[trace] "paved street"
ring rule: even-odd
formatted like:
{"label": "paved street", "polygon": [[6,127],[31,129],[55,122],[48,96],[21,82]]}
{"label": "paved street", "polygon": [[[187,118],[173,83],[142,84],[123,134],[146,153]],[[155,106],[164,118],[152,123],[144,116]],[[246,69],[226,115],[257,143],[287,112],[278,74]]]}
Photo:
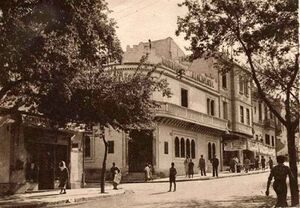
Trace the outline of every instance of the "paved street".
{"label": "paved street", "polygon": [[177,183],[177,192],[168,192],[168,183],[129,184],[123,184],[119,187],[135,193],[133,194],[130,193],[117,197],[91,201],[75,205],[75,204],[66,205],[65,207],[83,208],[102,207],[118,208],[120,207],[154,208],[188,207],[190,208],[203,207],[271,207],[274,205],[275,199],[273,198],[275,194],[272,189],[270,198],[264,195],[268,173],[263,173],[261,174],[228,178],[223,178],[216,180],[190,181]]}

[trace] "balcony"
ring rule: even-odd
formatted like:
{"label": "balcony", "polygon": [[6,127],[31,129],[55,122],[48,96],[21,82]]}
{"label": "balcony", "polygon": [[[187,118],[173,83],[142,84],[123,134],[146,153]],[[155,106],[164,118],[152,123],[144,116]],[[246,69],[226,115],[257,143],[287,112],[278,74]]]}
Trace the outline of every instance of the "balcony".
{"label": "balcony", "polygon": [[167,117],[185,121],[197,124],[203,126],[216,129],[223,131],[226,131],[227,122],[228,121],[223,119],[211,116],[208,115],[197,111],[182,107],[174,104],[159,102],[160,106],[156,111],[155,115],[159,117]]}
{"label": "balcony", "polygon": [[275,128],[275,123],[273,119],[264,119],[264,120],[263,124],[265,128]]}

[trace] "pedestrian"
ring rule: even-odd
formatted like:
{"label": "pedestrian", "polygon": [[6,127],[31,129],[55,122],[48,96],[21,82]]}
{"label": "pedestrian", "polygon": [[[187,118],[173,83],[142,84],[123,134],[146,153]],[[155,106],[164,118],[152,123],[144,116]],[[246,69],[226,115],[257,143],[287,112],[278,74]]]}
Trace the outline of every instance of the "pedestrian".
{"label": "pedestrian", "polygon": [[112,166],[110,170],[112,181],[114,191],[115,190],[117,190],[117,186],[120,182],[119,178],[120,179],[119,173],[120,175],[120,171],[118,167],[117,168],[114,161],[112,164]]}
{"label": "pedestrian", "polygon": [[189,167],[188,167],[190,160],[189,156],[186,156],[186,159],[184,161],[184,165],[186,177],[188,176],[188,171]]}
{"label": "pedestrian", "polygon": [[60,194],[66,194],[66,190],[69,178],[69,172],[64,161],[61,161],[59,164],[59,169],[60,167],[61,173],[59,179],[59,188],[61,189]]}
{"label": "pedestrian", "polygon": [[190,159],[190,161],[188,165],[188,177],[191,178],[192,177],[193,179],[194,171],[194,162],[193,164],[192,159]]}
{"label": "pedestrian", "polygon": [[249,159],[246,157],[244,161],[245,172],[248,173],[249,169],[250,169],[250,159]]}
{"label": "pedestrian", "polygon": [[148,164],[147,163],[144,170],[145,172],[145,182],[149,181],[150,179],[150,169]]}
{"label": "pedestrian", "polygon": [[294,179],[294,178],[291,171],[289,167],[284,165],[285,160],[285,156],[279,156],[278,155],[277,160],[278,165],[277,165],[272,169],[270,174],[268,178],[266,194],[268,197],[269,193],[269,189],[273,176],[274,178],[273,188],[276,193],[277,197],[277,202],[275,206],[276,207],[286,207],[288,206],[287,201],[287,188],[286,179],[288,175],[289,177],[289,181],[295,180]]}
{"label": "pedestrian", "polygon": [[234,172],[237,173],[238,171],[239,160],[236,156],[233,158],[234,162]]}
{"label": "pedestrian", "polygon": [[219,159],[215,157],[217,156],[215,155],[214,155],[212,160],[211,161],[213,169],[213,177],[216,177],[214,176],[218,177],[218,173]]}
{"label": "pedestrian", "polygon": [[262,156],[261,161],[262,170],[265,170],[265,167],[266,161],[264,157],[265,156]]}
{"label": "pedestrian", "polygon": [[174,185],[174,190],[173,190],[175,193],[176,189],[176,178],[177,172],[175,167],[174,166],[174,162],[171,163],[171,168],[169,170],[169,179],[170,185],[169,192],[171,192],[172,186],[172,182]]}
{"label": "pedestrian", "polygon": [[235,162],[234,158],[231,158],[229,165],[230,166],[230,170],[233,174],[235,171]]}
{"label": "pedestrian", "polygon": [[269,161],[268,162],[270,170],[272,170],[273,166],[273,161],[271,157],[269,157]]}
{"label": "pedestrian", "polygon": [[153,181],[153,167],[149,161],[148,165],[149,169],[149,180]]}
{"label": "pedestrian", "polygon": [[258,170],[259,168],[259,156],[256,156],[255,163],[255,169]]}
{"label": "pedestrian", "polygon": [[204,176],[202,175],[206,176],[206,172],[205,167],[206,169],[205,160],[203,157],[203,156],[202,154],[199,160],[199,163],[198,168],[200,168],[201,176]]}

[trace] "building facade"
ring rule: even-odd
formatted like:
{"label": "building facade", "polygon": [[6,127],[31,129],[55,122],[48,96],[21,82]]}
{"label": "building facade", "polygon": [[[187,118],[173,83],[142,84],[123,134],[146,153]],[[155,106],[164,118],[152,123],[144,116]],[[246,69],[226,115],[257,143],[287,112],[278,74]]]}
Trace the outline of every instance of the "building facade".
{"label": "building facade", "polygon": [[82,153],[79,149],[78,137],[71,132],[56,130],[44,126],[46,120],[38,117],[20,115],[16,116],[9,115],[0,117],[0,145],[1,143],[0,159],[1,168],[0,175],[0,194],[5,194],[22,193],[37,190],[55,189],[58,188],[58,180],[60,173],[58,165],[61,160],[65,161],[70,173],[70,188],[79,188],[82,181],[83,161]]}

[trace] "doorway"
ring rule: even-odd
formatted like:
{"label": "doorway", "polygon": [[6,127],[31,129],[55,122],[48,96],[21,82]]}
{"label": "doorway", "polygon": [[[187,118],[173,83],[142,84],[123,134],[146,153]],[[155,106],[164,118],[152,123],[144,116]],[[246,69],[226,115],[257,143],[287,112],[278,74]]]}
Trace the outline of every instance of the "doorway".
{"label": "doorway", "polygon": [[128,158],[129,172],[143,172],[145,167],[146,163],[149,163],[153,164],[153,131],[151,130],[144,130],[140,131],[136,130],[132,130],[130,133],[130,138],[132,139],[128,141]]}

